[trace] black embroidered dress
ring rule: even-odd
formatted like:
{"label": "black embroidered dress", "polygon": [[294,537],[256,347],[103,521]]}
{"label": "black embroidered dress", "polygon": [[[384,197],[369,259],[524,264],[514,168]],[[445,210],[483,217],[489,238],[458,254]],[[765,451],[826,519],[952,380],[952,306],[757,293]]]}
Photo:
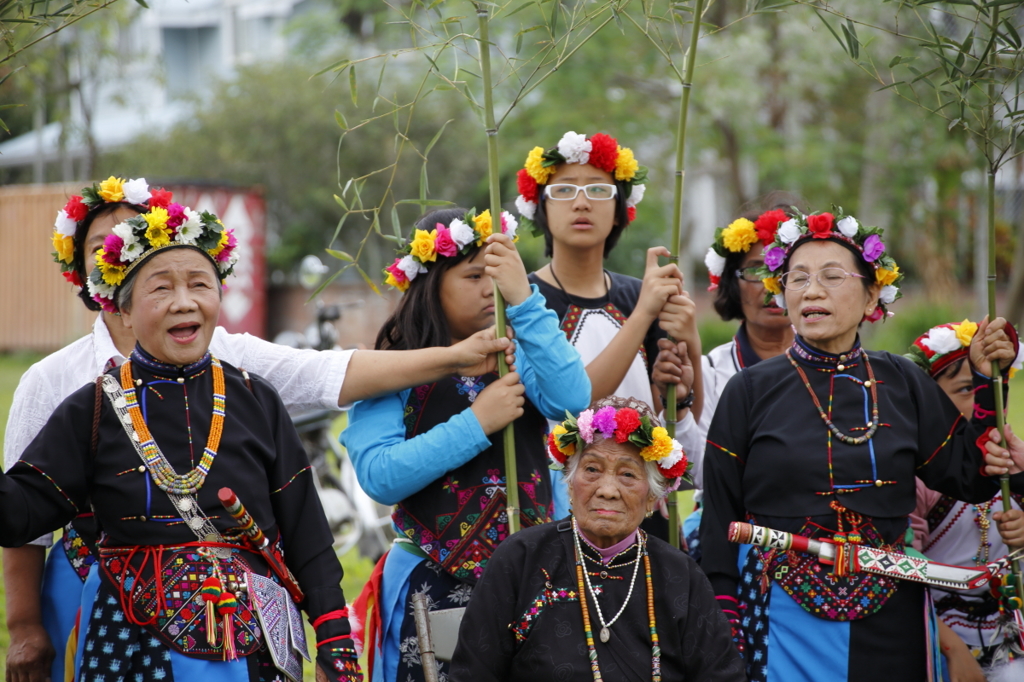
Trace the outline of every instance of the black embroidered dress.
{"label": "black embroidered dress", "polygon": [[[593,682],[579,594],[571,522],[565,520],[524,530],[508,538],[495,553],[475,591],[462,622],[450,676],[452,682]],[[656,628],[659,640],[661,680],[672,681],[736,682],[744,680],[743,665],[731,641],[729,626],[718,607],[708,581],[691,558],[658,539],[648,536],[647,546],[651,566]],[[648,682],[653,678],[651,633],[643,564],[624,614],[610,627],[610,641],[601,642],[592,598],[589,609],[600,673],[607,682]],[[592,584],[607,618],[612,617],[625,602],[638,553],[635,545],[603,567],[587,561]],[[584,553],[595,553],[584,545]]]}
{"label": "black embroidered dress", "polygon": [[[208,645],[200,586],[211,570],[211,561],[200,554],[196,538],[164,491],[158,488],[126,434],[110,401],[91,383],[66,398],[20,459],[0,481],[0,545],[16,546],[57,528],[92,506],[100,533],[101,568],[95,615],[107,610],[103,619],[92,619],[79,635],[85,641],[82,679],[174,679],[169,649],[188,659],[222,660],[224,650]],[[308,459],[276,390],[255,374],[249,383],[238,370],[224,363],[225,415],[220,444],[206,480],[194,497],[213,525],[229,543],[241,543],[236,522],[225,512],[216,495],[220,487],[231,487],[268,538],[276,544],[306,595],[302,607],[312,619],[345,607],[340,585],[342,570],[332,549],[332,537],[313,483]],[[213,411],[213,369],[210,355],[185,368],[161,365],[137,348],[132,357],[131,370],[137,384],[138,402],[150,432],[174,470],[181,475],[198,465],[206,445]],[[251,679],[275,679],[279,674],[270,661],[247,591],[239,590],[235,644]],[[231,560],[219,562],[226,581],[243,583],[244,570],[271,578],[268,564],[255,552],[235,549]],[[330,620],[316,632],[322,638],[348,636],[347,619]],[[134,585],[137,598],[127,597],[121,585]],[[159,582],[154,580],[154,564],[162,566]]]}
{"label": "black embroidered dress", "polygon": [[[877,389],[879,426],[871,439],[859,444],[845,443],[827,429],[794,363],[802,369],[820,404],[841,433],[854,437],[864,436],[872,419],[872,398],[865,355],[858,343],[849,353],[838,356],[821,353],[798,338],[788,354],[763,361],[733,376],[724,390],[709,431],[705,462],[705,508],[701,526],[702,566],[718,595],[735,596],[747,605],[742,615],[750,680],[838,679],[854,682],[883,679],[924,680],[926,673],[925,595],[922,585],[863,574],[837,578],[814,558],[798,553],[764,552],[727,542],[728,523],[741,520],[806,536],[830,538],[840,530],[862,543],[902,550],[909,515],[915,504],[915,475],[932,488],[967,501],[982,502],[994,496],[999,482],[982,474],[983,456],[976,442],[995,423],[990,379],[975,374],[977,410],[971,422],[963,419],[935,382],[906,358],[883,352],[867,352]],[[1012,481],[1018,490],[1024,483],[1024,475]]]}

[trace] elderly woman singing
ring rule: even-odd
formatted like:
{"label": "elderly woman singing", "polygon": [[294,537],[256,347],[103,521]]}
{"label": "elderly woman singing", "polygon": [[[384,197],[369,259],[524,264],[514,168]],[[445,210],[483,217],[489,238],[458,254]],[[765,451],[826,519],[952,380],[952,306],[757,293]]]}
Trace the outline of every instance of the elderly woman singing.
{"label": "elderly woman singing", "polygon": [[596,401],[589,409],[555,427],[549,438],[549,452],[568,482],[573,512],[566,520],[527,529],[509,538],[495,551],[467,609],[452,665],[451,679],[461,682],[519,681],[682,680],[743,680],[743,667],[708,582],[691,558],[638,528],[642,520],[685,473],[689,464],[678,443],[657,425],[649,406],[634,400],[611,397]]}
{"label": "elderly woman singing", "polygon": [[[119,313],[138,341],[128,361],[67,397],[0,483],[0,545],[20,545],[92,509],[100,530],[98,569],[89,576],[83,598],[75,670],[76,680],[243,680],[301,679],[306,645],[296,604],[307,612],[317,636],[317,678],[361,680],[339,582],[342,575],[304,451],[278,395],[266,382],[213,357],[208,350],[219,315],[222,281],[236,265],[235,237],[215,216],[174,204],[167,208],[156,206],[117,225],[95,257],[96,266],[86,283],[92,296]],[[249,516],[241,516],[230,490],[236,491]]]}

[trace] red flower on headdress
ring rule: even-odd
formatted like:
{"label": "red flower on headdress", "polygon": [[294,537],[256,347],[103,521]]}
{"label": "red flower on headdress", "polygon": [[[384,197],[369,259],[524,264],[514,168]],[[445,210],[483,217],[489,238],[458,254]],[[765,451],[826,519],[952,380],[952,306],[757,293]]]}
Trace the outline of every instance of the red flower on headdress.
{"label": "red flower on headdress", "polygon": [[710,284],[707,290],[710,291],[714,291],[719,288],[720,280],[720,276],[712,274],[709,274]]}
{"label": "red flower on headdress", "polygon": [[830,236],[833,227],[834,219],[832,213],[822,213],[808,216],[807,220],[809,232],[816,238],[822,239]]}
{"label": "red flower on headdress", "polygon": [[88,212],[88,207],[82,203],[82,196],[72,195],[64,208],[64,209],[70,219],[79,222],[85,218]]}
{"label": "red flower on headdress", "polygon": [[554,460],[563,465],[564,465],[567,459],[566,455],[561,452],[557,447],[556,438],[553,433],[548,433],[548,447],[549,453]]}
{"label": "red flower on headdress", "polygon": [[616,139],[604,133],[598,133],[590,138],[592,148],[589,157],[589,161],[590,165],[610,173],[614,173],[618,154],[618,144]]}
{"label": "red flower on headdress", "polygon": [[171,203],[173,197],[172,192],[162,189],[150,189],[151,196],[148,203],[149,208],[157,207],[168,208]]}
{"label": "red flower on headdress", "polygon": [[662,475],[669,479],[677,478],[685,474],[688,464],[688,459],[684,454],[674,466],[668,469],[661,469]]}
{"label": "red flower on headdress", "polygon": [[73,270],[71,271],[67,271],[62,273],[63,277],[70,283],[75,286],[82,287],[83,284],[77,272]]}
{"label": "red flower on headdress", "polygon": [[521,168],[517,174],[517,185],[519,194],[527,201],[536,202],[538,195],[538,187],[537,183],[530,175],[526,168]]}
{"label": "red flower on headdress", "polygon": [[641,425],[640,417],[636,410],[629,408],[622,408],[616,412],[615,418],[616,426],[614,436],[616,443],[624,443],[628,440],[628,436]]}
{"label": "red flower on headdress", "polygon": [[105,239],[103,246],[103,254],[102,259],[111,266],[118,266],[122,265],[120,255],[124,245],[123,240],[118,236],[114,234],[109,234]]}
{"label": "red flower on headdress", "polygon": [[766,247],[774,241],[779,224],[789,219],[789,216],[783,211],[779,209],[775,209],[764,213],[758,217],[754,224],[757,235],[762,244]]}
{"label": "red flower on headdress", "polygon": [[872,313],[863,317],[863,321],[871,322],[875,322],[883,318],[885,314],[880,304],[872,311]]}
{"label": "red flower on headdress", "polygon": [[177,203],[172,203],[165,207],[168,212],[167,226],[176,232],[177,229],[186,219],[184,207]]}
{"label": "red flower on headdress", "polygon": [[627,218],[629,222],[633,222],[636,217],[636,206],[628,206],[627,209]]}

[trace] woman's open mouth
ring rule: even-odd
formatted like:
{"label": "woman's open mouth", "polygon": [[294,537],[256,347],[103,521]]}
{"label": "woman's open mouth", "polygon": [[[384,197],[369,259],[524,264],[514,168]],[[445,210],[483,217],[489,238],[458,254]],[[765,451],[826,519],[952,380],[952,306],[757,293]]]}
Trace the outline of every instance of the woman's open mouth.
{"label": "woman's open mouth", "polygon": [[805,320],[812,321],[820,320],[831,315],[830,312],[822,308],[814,307],[810,308],[806,308],[801,311],[801,315]]}
{"label": "woman's open mouth", "polygon": [[168,332],[174,340],[180,343],[189,343],[196,338],[201,325],[198,323],[183,323],[170,328]]}

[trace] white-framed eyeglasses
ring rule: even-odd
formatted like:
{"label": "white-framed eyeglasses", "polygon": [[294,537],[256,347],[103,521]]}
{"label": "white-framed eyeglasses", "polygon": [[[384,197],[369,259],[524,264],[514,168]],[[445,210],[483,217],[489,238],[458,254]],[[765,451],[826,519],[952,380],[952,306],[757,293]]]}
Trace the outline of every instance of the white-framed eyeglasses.
{"label": "white-framed eyeglasses", "polygon": [[614,184],[596,183],[582,186],[571,184],[551,184],[544,187],[545,198],[561,201],[568,201],[575,200],[580,191],[584,191],[587,198],[593,200],[600,201],[614,199],[617,193],[617,188]]}
{"label": "white-framed eyeglasses", "polygon": [[[829,267],[821,270],[813,275],[821,286],[827,288],[837,288],[843,284],[847,277],[864,278],[864,275],[848,272],[838,267]],[[793,270],[781,275],[781,283],[784,288],[791,291],[798,291],[807,287],[810,283],[812,274],[802,270]]]}

